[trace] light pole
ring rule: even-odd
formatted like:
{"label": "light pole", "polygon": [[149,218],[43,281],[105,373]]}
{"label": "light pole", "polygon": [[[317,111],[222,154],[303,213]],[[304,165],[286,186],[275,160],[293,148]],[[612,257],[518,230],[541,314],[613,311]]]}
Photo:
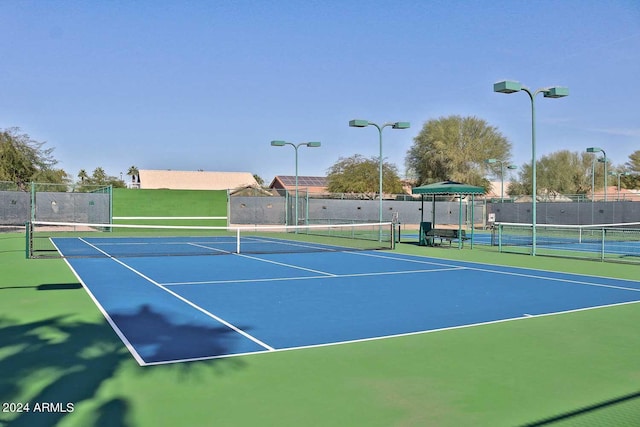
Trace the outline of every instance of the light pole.
{"label": "light pole", "polygon": [[607,199],[607,191],[608,181],[607,177],[608,175],[607,168],[608,160],[605,153],[604,157],[600,158],[597,160],[599,163],[603,163],[604,175],[604,200],[606,203]]}
{"label": "light pole", "polygon": [[350,127],[359,127],[361,128],[369,126],[374,126],[378,129],[379,135],[379,222],[383,223],[383,205],[382,201],[383,195],[383,165],[382,142],[382,130],[386,127],[390,126],[393,129],[406,129],[410,128],[410,122],[389,122],[385,123],[381,126],[375,123],[365,120],[359,120],[355,119],[348,122]]}
{"label": "light pole", "polygon": [[295,225],[298,226],[298,148],[301,146],[306,146],[311,148],[320,147],[322,143],[318,142],[307,142],[296,144],[279,140],[271,141],[271,146],[275,146],[279,147],[287,145],[294,147],[295,153]]}
{"label": "light pole", "polygon": [[[504,197],[504,167],[505,169],[504,163],[506,163],[502,160],[500,160],[493,158],[485,160],[485,163],[490,164],[500,163],[501,177],[501,203],[503,203]],[[506,168],[512,170],[517,169],[517,166],[510,164],[506,166],[508,167]]]}
{"label": "light pole", "polygon": [[628,176],[632,174],[629,172],[617,172],[619,173],[614,172],[610,172],[608,173],[612,176],[617,176],[617,201],[620,201],[620,196],[621,176]]}
{"label": "light pole", "polygon": [[[593,155],[592,162],[591,185],[591,194],[592,204],[595,200],[595,163],[597,158]],[[589,148],[588,147],[587,152],[592,152],[593,148]]]}
{"label": "light pole", "polygon": [[532,256],[536,256],[536,197],[537,193],[536,182],[536,163],[535,140],[535,106],[534,99],[537,94],[542,93],[547,98],[559,98],[568,96],[569,92],[567,87],[558,87],[560,86],[541,88],[534,92],[523,86],[520,82],[512,81],[500,81],[493,85],[494,92],[504,93],[508,94],[516,92],[523,91],[527,93],[531,101],[532,123],[532,212]]}
{"label": "light pole", "polygon": [[[602,152],[603,153],[603,157],[602,159],[598,159],[598,162],[604,163],[604,200],[606,203],[607,199],[607,156],[605,150],[599,147],[590,147],[585,150],[590,153]],[[593,169],[592,174],[596,171]]]}

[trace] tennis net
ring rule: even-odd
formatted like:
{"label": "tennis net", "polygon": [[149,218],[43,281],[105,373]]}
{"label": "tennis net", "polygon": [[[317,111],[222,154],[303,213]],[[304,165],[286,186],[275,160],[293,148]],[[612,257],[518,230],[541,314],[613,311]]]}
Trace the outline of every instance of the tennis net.
{"label": "tennis net", "polygon": [[394,244],[392,223],[340,224],[334,225],[222,227],[208,226],[188,226],[78,223],[35,221],[28,224],[26,236],[26,253],[29,258],[68,257],[120,257],[237,254],[280,253],[393,249]]}
{"label": "tennis net", "polygon": [[[596,256],[603,258],[608,255],[615,256],[640,256],[640,222],[627,223],[583,225],[536,224],[536,247],[545,249],[597,254]],[[532,224],[524,223],[496,223],[492,240],[494,244],[502,248],[532,246]]]}

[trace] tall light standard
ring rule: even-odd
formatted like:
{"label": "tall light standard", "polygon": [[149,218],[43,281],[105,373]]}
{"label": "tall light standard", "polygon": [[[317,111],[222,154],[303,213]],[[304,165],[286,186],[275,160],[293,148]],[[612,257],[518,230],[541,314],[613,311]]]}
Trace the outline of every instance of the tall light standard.
{"label": "tall light standard", "polygon": [[295,225],[298,225],[298,148],[301,146],[306,146],[311,148],[320,147],[322,143],[318,142],[307,142],[296,144],[279,140],[271,141],[271,146],[275,146],[279,147],[287,145],[294,147],[295,151]]}
{"label": "tall light standard", "polygon": [[[591,197],[593,203],[595,200],[595,163],[597,159],[594,155],[592,159],[591,188]],[[587,148],[587,152],[592,152],[594,151],[589,151],[595,149],[593,148]]]}
{"label": "tall light standard", "polygon": [[604,200],[606,203],[607,199],[607,194],[608,180],[607,175],[608,177],[607,167],[609,160],[606,156],[606,154],[602,157],[597,160],[599,163],[603,163],[604,175]]}
{"label": "tall light standard", "polygon": [[375,123],[365,120],[354,119],[348,122],[350,127],[359,127],[361,128],[369,126],[374,126],[378,129],[379,135],[379,222],[383,223],[383,205],[382,201],[383,197],[383,165],[382,142],[382,130],[386,127],[390,126],[393,129],[406,129],[410,128],[410,122],[389,122],[385,123],[381,126]]}
{"label": "tall light standard", "polygon": [[494,92],[504,93],[508,94],[521,91],[526,92],[530,98],[531,103],[532,121],[532,210],[532,256],[536,256],[536,197],[537,193],[536,182],[536,163],[535,140],[535,106],[534,99],[537,94],[542,93],[547,98],[559,98],[568,96],[569,92],[567,87],[554,87],[540,88],[534,92],[523,86],[520,82],[512,81],[501,81],[494,84],[493,88]]}
{"label": "tall light standard", "polygon": [[617,172],[619,173],[613,172],[608,173],[612,176],[617,176],[617,201],[620,201],[620,194],[621,180],[621,176],[629,176],[633,174],[630,172]]}
{"label": "tall light standard", "polygon": [[[485,160],[485,163],[490,164],[500,163],[501,177],[501,203],[503,203],[504,197],[504,175],[505,163],[503,160],[499,160],[494,158],[489,159]],[[517,169],[517,166],[510,164],[509,163],[506,167],[507,169],[512,170]]]}
{"label": "tall light standard", "polygon": [[[603,154],[603,159],[598,159],[598,162],[604,163],[604,200],[606,203],[607,199],[607,156],[605,150],[599,147],[590,147],[585,150],[590,153],[602,152]],[[593,169],[592,173],[596,170],[594,169]]]}

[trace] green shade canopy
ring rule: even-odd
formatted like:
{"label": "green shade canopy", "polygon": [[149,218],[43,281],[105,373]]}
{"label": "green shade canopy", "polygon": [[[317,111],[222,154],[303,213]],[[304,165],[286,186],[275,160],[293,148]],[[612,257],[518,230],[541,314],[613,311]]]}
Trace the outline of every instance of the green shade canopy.
{"label": "green shade canopy", "polygon": [[[435,228],[436,223],[435,212],[436,212],[435,203],[436,195],[471,195],[473,204],[473,199],[476,194],[485,194],[485,188],[461,183],[450,180],[412,188],[412,194],[420,194],[422,203],[421,212],[421,230],[423,230],[424,218],[424,194],[432,195],[432,219],[430,227]],[[463,223],[462,197],[459,198],[460,204],[458,229],[461,236]],[[473,232],[474,228],[472,226],[471,231],[471,248],[473,248]],[[462,249],[462,239],[458,239],[458,248]],[[420,233],[420,244],[423,242],[422,231]],[[471,212],[471,222],[473,225],[473,209]]]}
{"label": "green shade canopy", "polygon": [[453,181],[445,181],[412,188],[412,194],[421,194],[444,195],[456,195],[479,194],[484,194],[486,190],[482,187],[478,187]]}

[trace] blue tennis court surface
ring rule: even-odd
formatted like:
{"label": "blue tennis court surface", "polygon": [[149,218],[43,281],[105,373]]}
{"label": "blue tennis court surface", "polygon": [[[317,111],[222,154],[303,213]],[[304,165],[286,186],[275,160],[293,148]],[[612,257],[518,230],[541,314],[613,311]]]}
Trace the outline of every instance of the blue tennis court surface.
{"label": "blue tennis court surface", "polygon": [[142,366],[343,343],[439,330],[640,301],[640,282],[462,262],[376,251],[244,255],[71,258],[66,260],[131,353]]}
{"label": "blue tennis court surface", "polygon": [[[537,247],[547,249],[598,254],[604,252],[609,255],[615,255],[640,256],[640,232],[633,237],[638,236],[636,240],[619,241],[611,240],[604,241],[604,247],[602,241],[596,239],[586,240],[582,242],[559,237],[551,237],[545,236],[537,238]],[[498,246],[498,236],[487,232],[477,232],[472,236],[473,244]],[[531,247],[531,240],[530,236],[523,237],[522,235],[514,236],[505,235],[504,246],[516,245],[524,248]],[[402,233],[403,242],[416,242],[420,239],[418,233]],[[453,245],[457,246],[457,241],[453,240]],[[470,233],[466,236],[471,238]]]}

